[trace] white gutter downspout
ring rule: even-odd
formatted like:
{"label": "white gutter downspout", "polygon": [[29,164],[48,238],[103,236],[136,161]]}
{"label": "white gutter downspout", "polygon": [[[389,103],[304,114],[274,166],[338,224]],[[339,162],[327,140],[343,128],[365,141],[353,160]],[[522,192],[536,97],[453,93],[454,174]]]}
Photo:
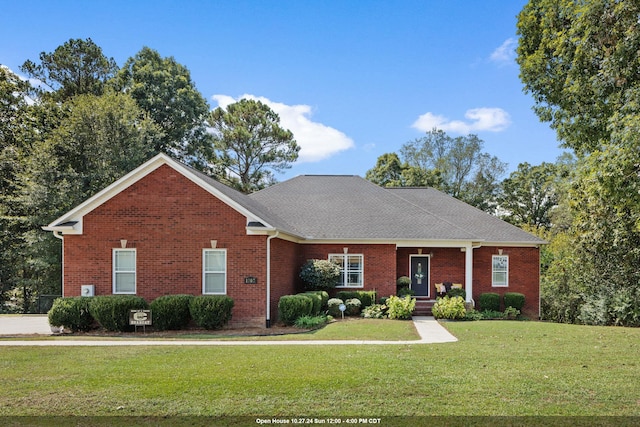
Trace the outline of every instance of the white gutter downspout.
{"label": "white gutter downspout", "polygon": [[266,271],[266,328],[271,328],[271,312],[270,308],[271,286],[271,240],[279,235],[279,231],[276,231],[275,234],[271,235],[267,238],[266,255],[267,260]]}
{"label": "white gutter downspout", "polygon": [[64,238],[60,231],[53,231],[53,236],[61,240],[61,245],[62,249],[61,256],[61,294],[64,298],[64,272],[65,268],[64,247]]}

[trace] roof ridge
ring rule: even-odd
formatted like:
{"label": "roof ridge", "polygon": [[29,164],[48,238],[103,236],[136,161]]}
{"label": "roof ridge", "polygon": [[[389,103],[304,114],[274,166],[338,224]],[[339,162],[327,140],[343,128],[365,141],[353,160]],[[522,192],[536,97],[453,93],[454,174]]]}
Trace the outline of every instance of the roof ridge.
{"label": "roof ridge", "polygon": [[[447,194],[430,187],[391,187],[393,188],[380,187],[396,197],[401,199],[406,202],[410,204],[440,220],[445,222],[450,225],[473,236],[478,238],[473,240],[477,240],[481,241],[486,239],[479,238],[474,232],[453,223],[447,219],[440,216],[427,209],[420,205],[416,204],[409,200],[390,190],[399,189],[431,189],[445,195]],[[459,202],[464,203],[454,197],[447,195]]]}

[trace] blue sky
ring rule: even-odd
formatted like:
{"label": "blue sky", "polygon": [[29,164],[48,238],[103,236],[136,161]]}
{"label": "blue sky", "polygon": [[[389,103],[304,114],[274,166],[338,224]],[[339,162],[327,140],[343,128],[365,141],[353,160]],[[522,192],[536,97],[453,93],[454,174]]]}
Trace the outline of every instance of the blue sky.
{"label": "blue sky", "polygon": [[37,62],[40,51],[50,52],[71,38],[90,38],[120,65],[146,45],[164,56],[172,56],[190,70],[193,81],[213,109],[246,96],[266,101],[281,117],[282,124],[291,129],[302,148],[299,161],[277,179],[281,180],[301,174],[365,174],[383,153],[397,152],[404,143],[420,137],[435,125],[453,136],[475,133],[485,142],[484,150],[508,163],[510,172],[525,161],[535,165],[554,161],[562,151],[553,131],[532,113],[532,97],[523,93],[515,60],[516,16],[527,0],[436,0],[396,1],[354,0],[204,1],[130,0],[90,1],[30,0],[26,2],[0,0],[0,63],[17,72],[27,58]]}

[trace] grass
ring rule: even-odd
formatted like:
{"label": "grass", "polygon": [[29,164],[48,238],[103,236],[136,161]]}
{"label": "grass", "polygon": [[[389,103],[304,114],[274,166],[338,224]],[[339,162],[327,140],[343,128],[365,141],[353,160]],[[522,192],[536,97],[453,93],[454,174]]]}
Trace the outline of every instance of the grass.
{"label": "grass", "polygon": [[[429,345],[409,344],[385,345],[190,347],[114,347],[109,349],[90,347],[3,347],[0,352],[0,416],[45,415],[134,416],[250,416],[254,426],[256,416],[277,417],[327,417],[364,416],[371,417],[448,415],[555,416],[640,416],[640,329],[595,327],[531,322],[448,322],[444,325],[461,341],[454,343]],[[348,329],[365,327],[359,322],[336,323]],[[330,334],[330,327],[315,332]],[[352,333],[345,329],[339,336]]]}

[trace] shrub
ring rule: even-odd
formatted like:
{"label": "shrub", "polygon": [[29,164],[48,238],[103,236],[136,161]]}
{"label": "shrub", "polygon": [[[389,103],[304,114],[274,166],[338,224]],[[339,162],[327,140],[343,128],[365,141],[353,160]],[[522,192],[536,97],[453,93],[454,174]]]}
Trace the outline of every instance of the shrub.
{"label": "shrub", "polygon": [[406,320],[411,319],[413,310],[415,309],[416,298],[411,298],[408,294],[406,297],[400,298],[396,296],[391,296],[387,299],[386,304],[388,308],[388,318],[393,319]]}
{"label": "shrub", "polygon": [[500,295],[496,293],[482,293],[479,298],[479,306],[482,311],[500,311]]}
{"label": "shrub", "polygon": [[387,317],[387,309],[386,305],[378,304],[373,304],[363,309],[361,315],[365,318],[383,318]]}
{"label": "shrub", "polygon": [[327,303],[329,299],[329,295],[326,291],[322,290],[315,290],[313,291],[308,291],[304,293],[307,294],[315,294],[320,296],[321,298],[321,311],[326,310],[327,310]]}
{"label": "shrub", "polygon": [[503,319],[505,314],[501,312],[496,310],[482,310],[481,313],[484,320],[490,320]]}
{"label": "shrub", "polygon": [[285,295],[280,298],[278,305],[278,310],[280,321],[287,325],[293,325],[299,317],[311,315],[313,308],[313,299],[308,295]]}
{"label": "shrub", "polygon": [[191,318],[189,306],[190,302],[194,297],[191,295],[166,295],[157,298],[151,302],[150,307],[152,311],[153,328],[159,331],[166,330],[177,330],[186,328],[190,322]]}
{"label": "shrub", "polygon": [[401,298],[405,297],[406,296],[413,296],[415,295],[415,291],[409,288],[405,287],[397,290],[397,296]]}
{"label": "shrub", "polygon": [[522,310],[525,303],[525,295],[520,293],[508,292],[503,295],[504,300],[504,304],[505,308],[512,307],[519,311]]}
{"label": "shrub", "polygon": [[312,316],[306,315],[300,317],[295,321],[294,325],[298,328],[305,329],[309,329],[316,328],[323,325],[327,323],[327,317],[322,315],[318,316]]}
{"label": "shrub", "polygon": [[463,297],[457,296],[452,297],[446,296],[438,299],[432,308],[432,312],[434,317],[442,319],[461,319],[465,317],[466,311]]}
{"label": "shrub", "polygon": [[318,294],[317,293],[305,292],[306,293],[297,294],[306,297],[310,299],[312,303],[312,306],[310,314],[314,316],[320,314],[322,306],[322,297]]}
{"label": "shrub", "polygon": [[360,300],[362,308],[366,307],[375,303],[376,299],[376,291],[338,291],[335,297],[344,301],[355,298]]}
{"label": "shrub", "polygon": [[461,288],[452,288],[447,292],[446,296],[450,297],[451,298],[456,297],[460,297],[464,300],[466,300],[466,293],[465,289]]}
{"label": "shrub", "polygon": [[356,298],[350,298],[352,299],[348,299],[345,301],[346,309],[345,314],[350,315],[359,315],[360,313],[361,306],[362,304],[360,300]]}
{"label": "shrub", "polygon": [[306,290],[321,290],[334,288],[340,276],[340,267],[336,264],[330,261],[326,260],[311,259],[306,262],[301,269],[300,273],[300,277],[305,283]]}
{"label": "shrub", "polygon": [[411,279],[407,276],[402,276],[397,279],[396,284],[398,288],[405,288],[403,287],[409,288],[411,284]]}
{"label": "shrub", "polygon": [[505,309],[503,316],[505,319],[509,319],[512,320],[517,318],[520,314],[520,310],[517,309],[511,306],[510,306]]}
{"label": "shrub", "polygon": [[328,314],[334,317],[340,317],[342,312],[339,310],[339,306],[344,303],[342,299],[336,298],[332,298],[328,300]]}
{"label": "shrub", "polygon": [[93,318],[104,328],[109,331],[114,331],[125,332],[134,330],[134,326],[129,325],[130,310],[144,309],[148,309],[149,305],[143,298],[132,295],[105,295],[101,296],[92,297],[89,306],[89,310]]}
{"label": "shrub", "polygon": [[471,309],[466,312],[465,316],[462,320],[474,321],[483,320],[484,318],[481,312],[474,310],[476,309]]}
{"label": "shrub", "polygon": [[52,307],[48,313],[48,319],[51,326],[67,328],[74,332],[79,331],[86,331],[90,329],[94,321],[89,311],[89,305],[91,301],[91,297],[72,297],[70,298],[58,298],[54,300]]}
{"label": "shrub", "polygon": [[192,298],[189,303],[189,310],[191,317],[198,326],[207,329],[220,329],[229,322],[232,316],[232,309],[234,305],[233,299],[225,295],[199,295]]}

